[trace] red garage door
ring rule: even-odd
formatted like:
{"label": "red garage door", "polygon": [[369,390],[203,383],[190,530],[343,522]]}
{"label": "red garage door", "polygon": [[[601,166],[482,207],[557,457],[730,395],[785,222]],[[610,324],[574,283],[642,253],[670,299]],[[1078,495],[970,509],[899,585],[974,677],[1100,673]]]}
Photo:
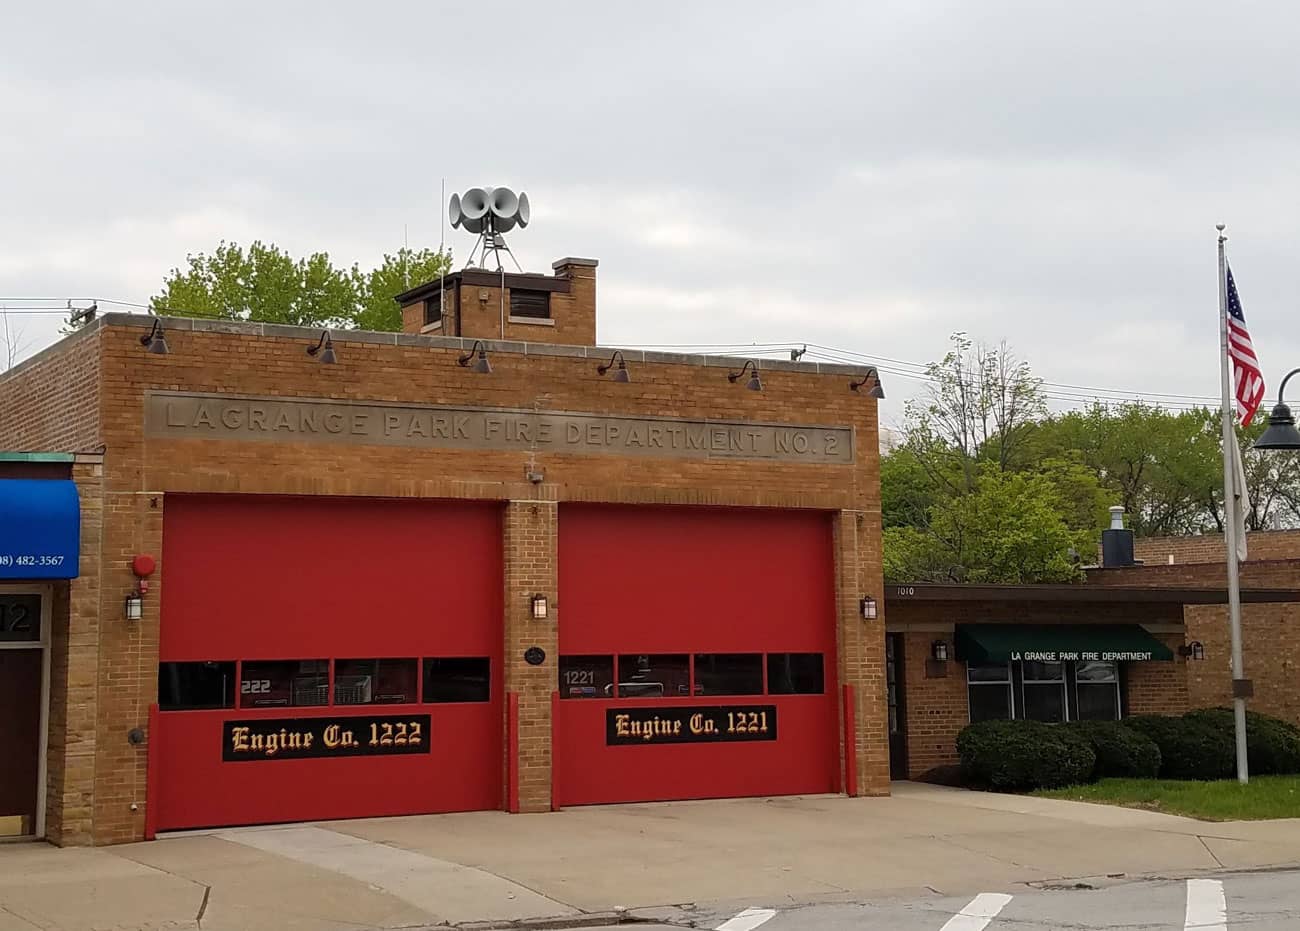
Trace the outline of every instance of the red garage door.
{"label": "red garage door", "polygon": [[420,501],[168,495],[165,508],[159,694],[149,803],[158,829],[499,808],[502,782],[501,538],[499,509],[485,505]]}
{"label": "red garage door", "polygon": [[830,792],[838,789],[834,574],[830,519],[822,513],[739,510],[564,506],[560,513],[559,552],[560,659],[554,763],[556,801],[568,804]]}

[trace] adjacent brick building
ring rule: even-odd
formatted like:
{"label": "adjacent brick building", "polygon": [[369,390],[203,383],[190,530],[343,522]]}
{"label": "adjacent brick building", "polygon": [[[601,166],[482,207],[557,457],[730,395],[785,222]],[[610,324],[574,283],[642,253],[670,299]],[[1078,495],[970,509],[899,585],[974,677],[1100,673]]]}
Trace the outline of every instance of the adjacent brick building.
{"label": "adjacent brick building", "polygon": [[405,333],[334,332],[331,364],[322,364],[321,331],[251,323],[107,314],[0,377],[0,494],[20,481],[74,482],[79,498],[79,566],[74,578],[28,578],[15,566],[0,574],[0,598],[39,597],[50,622],[24,649],[47,657],[44,720],[38,811],[22,810],[13,833],[39,833],[60,844],[118,843],[181,827],[479,808],[537,811],[583,802],[822,791],[888,792],[887,722],[883,618],[864,619],[863,598],[882,592],[877,408],[865,368],[765,361],[743,372],[737,359],[596,348],[596,262],[567,258],[548,276],[487,275],[470,269],[402,296]]}

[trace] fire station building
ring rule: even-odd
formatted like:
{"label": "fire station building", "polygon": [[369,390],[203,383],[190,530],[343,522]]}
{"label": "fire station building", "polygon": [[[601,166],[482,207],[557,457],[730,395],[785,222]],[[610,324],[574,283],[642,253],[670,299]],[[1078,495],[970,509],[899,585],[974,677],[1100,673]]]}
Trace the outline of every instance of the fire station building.
{"label": "fire station building", "polygon": [[59,844],[123,843],[169,830],[286,821],[488,809],[531,812],[591,803],[823,792],[886,794],[889,775],[875,379],[867,368],[596,349],[596,261],[563,258],[550,276],[457,272],[402,295],[404,333],[337,332],[229,321],[106,314],[0,377],[0,727],[7,764],[0,771],[0,835],[45,837]]}

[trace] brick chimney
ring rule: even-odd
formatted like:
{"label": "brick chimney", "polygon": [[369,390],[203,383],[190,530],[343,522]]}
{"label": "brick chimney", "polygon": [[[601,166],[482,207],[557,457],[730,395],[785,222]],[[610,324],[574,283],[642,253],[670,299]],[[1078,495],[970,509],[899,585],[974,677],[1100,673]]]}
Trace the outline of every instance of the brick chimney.
{"label": "brick chimney", "polygon": [[476,339],[501,339],[571,345],[594,346],[596,342],[596,259],[565,257],[553,263],[554,275],[501,273],[472,268],[454,272],[398,295],[395,299],[402,308],[403,332],[455,336]]}

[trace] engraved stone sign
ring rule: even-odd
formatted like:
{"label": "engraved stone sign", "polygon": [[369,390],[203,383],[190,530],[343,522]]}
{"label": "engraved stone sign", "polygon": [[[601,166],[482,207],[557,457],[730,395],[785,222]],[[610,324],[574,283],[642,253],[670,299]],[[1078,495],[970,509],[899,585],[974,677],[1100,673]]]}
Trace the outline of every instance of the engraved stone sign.
{"label": "engraved stone sign", "polygon": [[821,464],[852,464],[855,460],[854,433],[851,427],[798,425],[501,409],[411,405],[386,403],[150,391],[146,397],[145,434],[157,438],[364,444],[460,449],[477,449],[713,459],[764,459]]}

